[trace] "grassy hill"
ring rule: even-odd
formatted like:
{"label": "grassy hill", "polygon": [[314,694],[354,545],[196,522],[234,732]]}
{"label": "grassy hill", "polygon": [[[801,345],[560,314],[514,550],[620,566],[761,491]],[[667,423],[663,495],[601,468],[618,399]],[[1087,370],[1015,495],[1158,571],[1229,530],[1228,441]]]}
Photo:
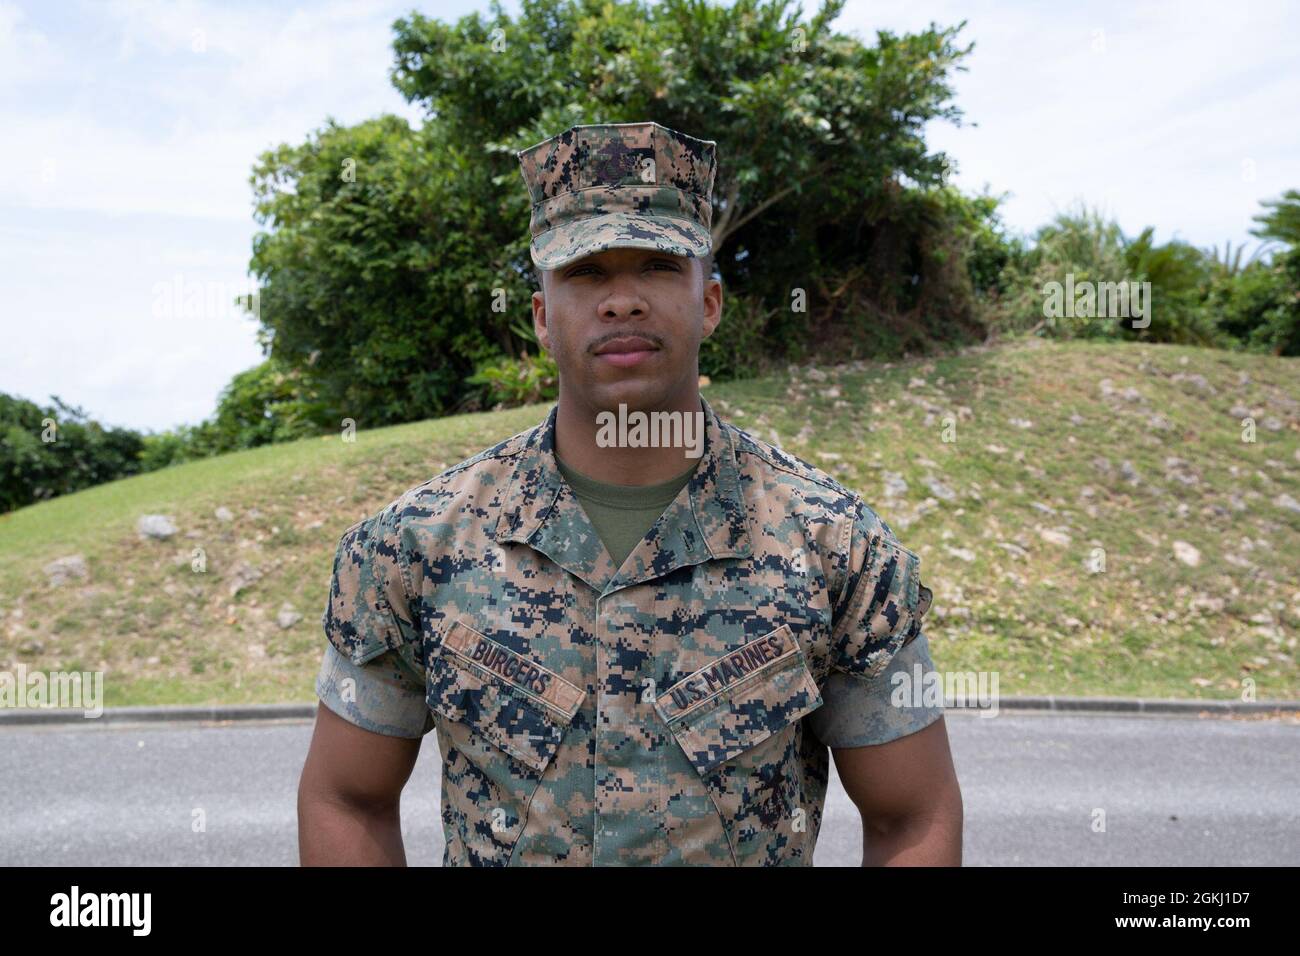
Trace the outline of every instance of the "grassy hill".
{"label": "grassy hill", "polygon": [[[998,670],[1001,692],[1237,698],[1249,677],[1260,699],[1300,697],[1296,652],[1300,599],[1300,361],[1166,346],[1032,342],[925,361],[795,369],[761,380],[707,386],[705,394],[726,419],[812,462],[861,494],[922,559],[923,580],[936,593],[927,631],[940,670]],[[309,701],[324,639],[319,629],[336,541],[346,527],[437,472],[541,420],[548,405],[359,431],[353,444],[334,436],[226,455],[104,485],[0,517],[0,669],[104,670],[107,704]],[[135,522],[147,512],[171,515],[179,533],[165,541],[139,539]],[[84,556],[88,576],[52,585],[46,564],[74,553]],[[1242,441],[1245,415],[1256,420],[1255,442]],[[283,628],[281,610],[302,616]]]}

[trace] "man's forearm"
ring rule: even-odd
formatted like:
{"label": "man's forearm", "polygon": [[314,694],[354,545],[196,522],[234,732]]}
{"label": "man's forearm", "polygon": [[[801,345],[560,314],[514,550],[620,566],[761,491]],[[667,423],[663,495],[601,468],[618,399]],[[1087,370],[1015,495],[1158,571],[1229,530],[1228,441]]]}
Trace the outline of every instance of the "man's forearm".
{"label": "man's forearm", "polygon": [[884,826],[864,826],[862,866],[960,866],[962,845],[962,814],[958,811],[918,815]]}
{"label": "man's forearm", "polygon": [[304,866],[406,866],[406,861],[400,826],[400,808],[398,803],[380,807],[361,807],[325,797],[300,795],[298,802],[300,863]]}

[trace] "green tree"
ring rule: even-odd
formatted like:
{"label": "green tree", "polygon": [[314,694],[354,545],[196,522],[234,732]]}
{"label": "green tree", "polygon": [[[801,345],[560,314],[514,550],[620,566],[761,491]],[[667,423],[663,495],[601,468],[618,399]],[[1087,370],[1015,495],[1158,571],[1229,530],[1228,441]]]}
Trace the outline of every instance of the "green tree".
{"label": "green tree", "polygon": [[1279,198],[1261,202],[1264,209],[1253,218],[1259,225],[1250,232],[1264,241],[1244,268],[1235,260],[1215,270],[1215,278],[1208,296],[1208,307],[1220,330],[1245,349],[1289,356],[1300,355],[1300,190],[1289,189]]}
{"label": "green tree", "polygon": [[8,511],[22,506],[137,473],[142,469],[140,456],[144,443],[141,435],[130,429],[104,426],[88,417],[84,410],[67,404],[56,396],[51,396],[52,406],[44,407],[25,399],[0,393],[0,511]]}
{"label": "green tree", "polygon": [[[715,190],[714,238],[718,269],[732,294],[754,297],[752,314],[774,316],[766,328],[750,330],[763,349],[781,350],[814,337],[809,318],[788,309],[793,287],[813,289],[827,267],[861,268],[863,234],[875,234],[879,251],[896,236],[908,251],[894,274],[872,277],[872,291],[900,289],[899,298],[916,297],[917,263],[935,204],[900,201],[906,191],[942,189],[950,166],[945,155],[927,152],[922,131],[932,118],[960,119],[951,99],[950,76],[969,49],[954,44],[959,27],[901,36],[880,32],[872,45],[830,29],[844,2],[829,0],[807,21],[785,1],[740,0],[729,6],[693,0],[609,2],[605,0],[525,0],[513,21],[495,3],[487,19],[477,12],[450,25],[415,13],[395,23],[393,83],[428,115],[420,130],[387,116],[347,129],[330,122],[300,146],[282,146],[263,155],[252,178],[262,230],[254,245],[253,270],[260,280],[264,343],[271,356],[301,371],[329,414],[371,425],[431,416],[482,402],[495,386],[480,372],[529,348],[510,328],[530,316],[529,203],[514,153],[574,124],[650,120],[719,142],[720,165]],[[964,310],[965,269],[955,259],[953,291],[935,288],[934,302]]]}
{"label": "green tree", "polygon": [[[273,359],[302,373],[304,386],[317,395],[323,417],[336,422],[348,416],[364,427],[443,413],[460,394],[460,382],[477,360],[495,351],[482,316],[487,309],[496,272],[490,250],[490,209],[473,208],[486,189],[472,150],[441,138],[437,123],[415,131],[399,118],[387,116],[349,128],[330,122],[299,147],[284,146],[263,155],[253,173],[257,218],[266,228],[255,237],[252,270],[259,277],[263,345]],[[516,276],[516,301],[523,297],[525,279]]]}
{"label": "green tree", "polygon": [[1260,225],[1251,230],[1252,235],[1268,240],[1275,240],[1286,244],[1294,248],[1300,248],[1300,190],[1290,188],[1280,198],[1261,202],[1266,211],[1257,214],[1253,219]]}

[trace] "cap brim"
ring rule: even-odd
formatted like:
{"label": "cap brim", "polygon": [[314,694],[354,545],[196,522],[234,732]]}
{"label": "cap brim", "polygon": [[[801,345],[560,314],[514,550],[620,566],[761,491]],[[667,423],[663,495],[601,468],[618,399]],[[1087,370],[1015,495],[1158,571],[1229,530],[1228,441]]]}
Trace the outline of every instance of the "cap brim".
{"label": "cap brim", "polygon": [[616,248],[633,248],[652,249],[679,256],[702,258],[711,251],[711,237],[708,230],[696,222],[682,218],[639,215],[627,213],[610,213],[602,215],[589,216],[557,226],[535,237],[530,244],[530,253],[535,266],[543,270],[554,270],[585,256]]}

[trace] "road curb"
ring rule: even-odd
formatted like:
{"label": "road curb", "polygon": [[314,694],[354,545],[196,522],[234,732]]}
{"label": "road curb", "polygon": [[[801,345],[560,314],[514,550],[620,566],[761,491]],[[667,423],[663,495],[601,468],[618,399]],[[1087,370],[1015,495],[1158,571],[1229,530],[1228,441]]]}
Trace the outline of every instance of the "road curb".
{"label": "road curb", "polygon": [[0,728],[16,725],[67,724],[163,722],[219,722],[249,720],[310,719],[315,716],[316,704],[262,704],[256,705],[175,706],[139,706],[104,708],[99,717],[86,717],[81,709],[48,709],[26,708],[0,709]]}
{"label": "road curb", "polygon": [[1300,701],[1289,700],[1267,701],[1126,698],[1120,697],[1071,697],[1050,695],[1001,698],[998,702],[998,709],[1086,713],[1117,713],[1190,714],[1206,712],[1221,714],[1256,714],[1300,712]]}
{"label": "road curb", "polygon": [[[80,709],[49,709],[27,708],[0,709],[0,727],[57,724],[89,725],[88,720],[97,723],[184,722],[222,722],[254,720],[314,719],[317,704],[218,705],[214,706],[143,706],[104,708],[100,717],[87,718]],[[1131,698],[1111,697],[1022,696],[998,699],[997,710],[1007,710],[1087,714],[1191,714],[1206,713],[1222,715],[1300,713],[1300,701],[1259,701]],[[948,710],[973,711],[985,708],[954,708]]]}

